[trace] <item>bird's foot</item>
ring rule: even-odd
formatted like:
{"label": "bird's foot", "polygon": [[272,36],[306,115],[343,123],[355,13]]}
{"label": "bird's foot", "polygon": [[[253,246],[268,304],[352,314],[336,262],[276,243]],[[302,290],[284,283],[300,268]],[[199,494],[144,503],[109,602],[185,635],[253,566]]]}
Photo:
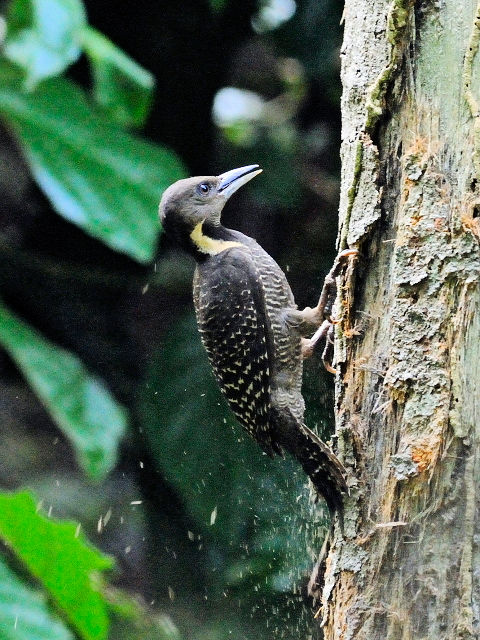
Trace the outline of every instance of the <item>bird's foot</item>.
{"label": "bird's foot", "polygon": [[314,308],[306,307],[302,310],[294,309],[286,309],[284,317],[286,324],[292,328],[298,329],[304,335],[308,334],[308,328],[313,326],[320,328],[327,318],[333,325],[339,321],[331,317],[333,305],[335,301],[337,293],[336,279],[340,273],[348,258],[352,256],[356,256],[360,255],[358,249],[347,249],[338,254],[331,269],[325,278],[318,304]]}
{"label": "bird's foot", "polygon": [[336,376],[337,370],[332,365],[334,354],[334,324],[330,323],[326,336],[326,341],[324,349],[322,355],[322,361],[326,370]]}
{"label": "bird's foot", "polygon": [[321,294],[317,306],[313,308],[307,307],[301,311],[295,310],[291,320],[299,327],[303,323],[308,326],[317,326],[318,328],[311,338],[302,338],[302,356],[306,358],[312,355],[317,343],[325,337],[326,342],[322,357],[325,368],[331,373],[336,374],[336,369],[332,367],[333,352],[334,325],[339,323],[339,318],[332,318],[332,310],[337,294],[336,279],[339,275],[348,258],[360,255],[358,249],[346,249],[338,254],[331,269],[325,279]]}
{"label": "bird's foot", "polygon": [[302,355],[304,359],[310,357],[314,352],[316,346],[319,341],[325,338],[330,330],[331,326],[331,322],[328,320],[324,320],[320,327],[316,331],[311,338],[302,338]]}
{"label": "bird's foot", "polygon": [[339,253],[335,259],[331,269],[325,278],[320,297],[317,306],[312,310],[313,314],[317,319],[317,327],[326,318],[335,323],[331,317],[333,306],[336,300],[337,292],[336,278],[340,275],[342,269],[350,257],[361,255],[357,249],[346,249]]}

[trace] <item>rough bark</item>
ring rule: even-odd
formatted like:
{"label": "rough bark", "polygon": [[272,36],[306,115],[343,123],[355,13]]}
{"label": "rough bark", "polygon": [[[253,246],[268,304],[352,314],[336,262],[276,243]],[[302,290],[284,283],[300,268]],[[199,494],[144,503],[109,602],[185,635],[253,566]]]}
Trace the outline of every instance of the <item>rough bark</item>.
{"label": "rough bark", "polygon": [[480,34],[480,3],[473,1],[346,0],[342,62],[343,97],[342,180],[339,247],[358,246],[363,256],[344,281],[339,302],[343,317],[337,332],[336,414],[339,451],[351,473],[343,536],[337,530],[326,561],[320,618],[326,640],[467,639],[480,637],[480,449],[480,247],[480,57],[477,53]]}

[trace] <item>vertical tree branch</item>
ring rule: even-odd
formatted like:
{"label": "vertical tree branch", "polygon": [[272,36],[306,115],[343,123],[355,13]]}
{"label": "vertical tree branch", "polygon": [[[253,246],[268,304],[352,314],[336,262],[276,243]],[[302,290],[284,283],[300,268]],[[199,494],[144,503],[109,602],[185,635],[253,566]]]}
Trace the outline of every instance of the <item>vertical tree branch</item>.
{"label": "vertical tree branch", "polygon": [[342,71],[343,93],[342,181],[340,245],[360,247],[365,263],[340,289],[345,310],[352,302],[353,311],[344,314],[337,340],[336,416],[340,450],[351,473],[351,496],[346,506],[344,538],[338,531],[327,559],[322,600],[322,623],[326,639],[472,639],[480,634],[480,571],[478,567],[480,427],[480,281],[478,153],[478,70],[474,67],[480,39],[480,17],[476,0],[460,4],[447,0],[440,4],[362,0],[346,0]]}

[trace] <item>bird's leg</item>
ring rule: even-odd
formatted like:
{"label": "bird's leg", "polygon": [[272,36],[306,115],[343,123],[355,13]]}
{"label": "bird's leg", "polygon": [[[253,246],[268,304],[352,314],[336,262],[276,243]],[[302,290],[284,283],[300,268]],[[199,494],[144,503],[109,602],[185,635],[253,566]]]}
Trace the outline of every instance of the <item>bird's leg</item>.
{"label": "bird's leg", "polygon": [[330,329],[333,326],[329,320],[324,320],[320,327],[316,331],[311,338],[302,337],[302,356],[304,359],[310,357],[313,353],[317,343],[324,338],[328,334]]}
{"label": "bird's leg", "polygon": [[[286,322],[292,326],[296,327],[302,335],[302,357],[306,358],[312,355],[317,343],[325,337],[327,337],[325,348],[322,355],[322,359],[326,369],[332,373],[337,371],[330,365],[333,358],[333,338],[335,321],[331,317],[333,305],[337,294],[336,280],[347,258],[360,254],[357,249],[347,249],[338,254],[331,269],[325,278],[320,297],[316,307],[312,308],[308,307],[302,310],[287,310],[286,317]],[[311,338],[306,337],[314,327],[318,327]]]}
{"label": "bird's leg", "polygon": [[324,320],[324,321],[311,338],[302,338],[301,346],[303,359],[310,357],[313,353],[318,342],[324,338],[326,338],[325,346],[322,355],[322,360],[326,370],[333,374],[337,373],[336,369],[332,367],[334,340],[334,324],[328,320]]}
{"label": "bird's leg", "polygon": [[336,279],[340,273],[343,266],[348,257],[360,254],[357,249],[347,249],[338,254],[331,269],[325,278],[323,286],[319,300],[315,308],[307,307],[303,310],[299,312],[304,322],[320,327],[325,319],[331,320],[331,313],[337,294]]}
{"label": "bird's leg", "polygon": [[334,353],[334,324],[330,323],[329,324],[326,334],[326,341],[324,349],[322,355],[322,359],[324,366],[326,370],[333,374],[337,374],[337,370],[332,366],[332,364]]}

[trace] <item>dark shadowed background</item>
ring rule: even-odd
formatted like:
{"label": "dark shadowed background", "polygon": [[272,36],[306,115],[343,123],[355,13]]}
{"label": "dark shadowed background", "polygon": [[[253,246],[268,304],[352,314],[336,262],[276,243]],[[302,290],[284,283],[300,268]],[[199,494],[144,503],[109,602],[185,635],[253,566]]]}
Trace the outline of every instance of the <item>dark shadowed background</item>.
{"label": "dark shadowed background", "polygon": [[[285,270],[300,307],[315,303],[334,253],[339,175],[339,70],[341,6],[333,0],[187,0],[183,2],[128,2],[84,1],[89,24],[94,27],[65,68],[35,78],[27,51],[29,1],[0,3],[9,28],[0,64],[0,294],[0,445],[0,483],[5,493],[28,488],[51,520],[66,518],[77,522],[93,544],[116,559],[108,584],[123,588],[125,599],[140,598],[145,617],[169,616],[154,631],[144,631],[114,612],[110,638],[308,638],[313,612],[304,590],[326,520],[321,505],[310,504],[304,476],[291,460],[268,460],[234,423],[214,383],[194,325],[191,289],[193,263],[160,235],[155,222],[157,198],[170,181],[188,174],[215,174],[246,164],[259,163],[265,171],[228,202],[223,222],[256,238]],[[326,435],[332,423],[332,383],[317,356],[306,367],[307,424]],[[150,112],[148,73],[143,88],[116,76],[115,65],[128,71],[125,59],[105,66],[98,31],[156,78]],[[31,586],[28,561],[5,549],[7,566]],[[81,638],[103,638],[86,634],[70,620],[71,629]],[[48,32],[58,16],[50,15],[41,27]],[[0,540],[12,542],[0,523]],[[134,113],[141,99],[146,99],[143,113]],[[158,145],[141,147],[140,137]]]}

